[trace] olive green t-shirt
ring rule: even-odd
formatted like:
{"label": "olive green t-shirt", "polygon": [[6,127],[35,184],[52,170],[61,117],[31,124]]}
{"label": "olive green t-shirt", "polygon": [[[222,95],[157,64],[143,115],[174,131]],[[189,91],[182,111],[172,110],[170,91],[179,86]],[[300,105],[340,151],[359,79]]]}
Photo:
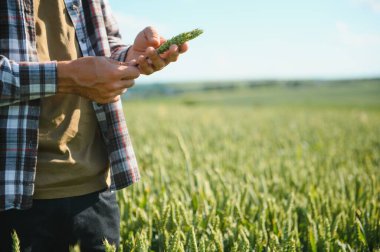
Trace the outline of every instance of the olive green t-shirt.
{"label": "olive green t-shirt", "polygon": [[[34,199],[47,199],[77,196],[101,190],[107,187],[108,167],[108,158],[104,143],[100,133],[95,114],[90,101],[77,95],[59,94],[41,100],[41,110],[39,130],[39,141]],[[40,62],[52,60],[72,60],[80,57],[80,50],[76,41],[75,30],[66,10],[64,0],[34,0],[34,5],[36,28],[37,53]]]}

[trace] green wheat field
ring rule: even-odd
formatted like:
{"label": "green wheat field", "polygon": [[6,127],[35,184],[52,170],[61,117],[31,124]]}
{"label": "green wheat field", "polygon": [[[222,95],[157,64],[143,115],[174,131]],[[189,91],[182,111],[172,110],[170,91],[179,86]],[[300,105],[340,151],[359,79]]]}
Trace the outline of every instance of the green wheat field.
{"label": "green wheat field", "polygon": [[[121,215],[121,238],[120,251],[190,251],[194,252],[255,251],[380,251],[380,80],[359,80],[353,81],[320,82],[278,82],[270,84],[203,85],[190,83],[182,86],[170,85],[154,95],[139,95],[138,88],[125,99],[124,107],[128,126],[139,162],[142,178],[139,183],[118,193]],[[107,246],[108,251],[113,251],[112,246]]]}

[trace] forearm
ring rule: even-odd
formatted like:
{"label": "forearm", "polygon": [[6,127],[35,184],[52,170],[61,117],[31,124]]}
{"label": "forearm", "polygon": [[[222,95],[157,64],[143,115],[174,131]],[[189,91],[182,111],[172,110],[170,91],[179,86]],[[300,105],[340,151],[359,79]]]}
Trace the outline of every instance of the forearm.
{"label": "forearm", "polygon": [[42,63],[34,62],[15,62],[5,57],[0,55],[0,106],[6,106],[14,103],[31,100],[53,95],[57,92],[57,62],[46,62]]}

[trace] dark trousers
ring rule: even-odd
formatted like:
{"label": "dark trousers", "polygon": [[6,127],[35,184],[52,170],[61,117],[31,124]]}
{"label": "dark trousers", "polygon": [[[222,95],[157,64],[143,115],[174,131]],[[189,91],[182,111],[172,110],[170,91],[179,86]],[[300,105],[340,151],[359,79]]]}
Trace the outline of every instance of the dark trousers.
{"label": "dark trousers", "polygon": [[109,243],[119,245],[119,232],[120,216],[115,193],[108,191],[102,191],[81,196],[47,200],[34,200],[32,209],[25,210],[11,210],[0,212],[0,252],[12,251],[12,244],[11,233],[15,230],[20,240],[21,251],[36,251],[40,252],[49,251],[69,251],[69,247],[79,243],[81,252],[90,251],[105,251],[103,244],[104,239],[108,239]]}

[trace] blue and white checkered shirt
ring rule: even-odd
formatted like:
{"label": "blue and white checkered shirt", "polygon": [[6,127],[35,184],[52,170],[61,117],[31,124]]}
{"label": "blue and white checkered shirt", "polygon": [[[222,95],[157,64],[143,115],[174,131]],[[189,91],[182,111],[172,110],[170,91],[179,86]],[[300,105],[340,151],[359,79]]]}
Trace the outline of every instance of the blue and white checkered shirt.
{"label": "blue and white checkered shirt", "polygon": [[[37,155],[39,119],[40,111],[40,98],[57,94],[57,65],[55,61],[50,62],[38,63],[36,48],[35,25],[32,0],[1,0],[0,5],[0,211],[14,208],[19,209],[31,208],[33,195]],[[112,15],[107,0],[65,0],[66,7],[74,26],[78,42],[83,56],[106,56],[119,61],[124,61],[128,47],[122,43],[118,28]],[[134,152],[127,129],[121,102],[104,105],[93,104],[104,140],[106,144],[111,168],[111,190],[124,188],[139,180],[140,177]]]}

